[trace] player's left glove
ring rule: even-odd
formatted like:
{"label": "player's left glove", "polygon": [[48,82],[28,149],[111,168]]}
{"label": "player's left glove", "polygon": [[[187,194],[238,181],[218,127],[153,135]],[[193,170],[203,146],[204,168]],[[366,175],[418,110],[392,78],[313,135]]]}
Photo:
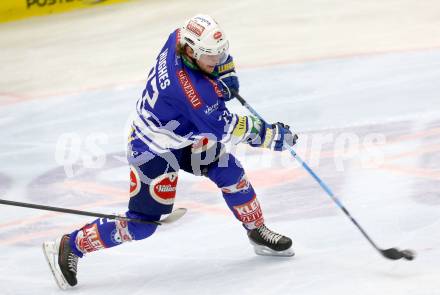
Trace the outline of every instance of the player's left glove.
{"label": "player's left glove", "polygon": [[268,148],[275,151],[282,151],[286,149],[295,145],[299,137],[291,131],[289,125],[286,125],[280,122],[274,124],[270,124],[264,123],[260,131],[259,136],[250,142],[248,143],[252,146]]}
{"label": "player's left glove", "polygon": [[232,56],[230,54],[227,59],[223,64],[217,65],[214,71],[217,75],[219,81],[222,85],[224,96],[223,94],[224,100],[228,101],[235,97],[230,90],[233,90],[238,93],[239,91],[239,82],[238,78],[236,74],[235,67]]}

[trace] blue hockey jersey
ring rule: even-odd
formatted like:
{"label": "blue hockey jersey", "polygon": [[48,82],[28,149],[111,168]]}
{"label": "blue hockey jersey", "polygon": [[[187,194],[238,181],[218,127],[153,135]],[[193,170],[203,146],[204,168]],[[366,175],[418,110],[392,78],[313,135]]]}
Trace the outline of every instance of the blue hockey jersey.
{"label": "blue hockey jersey", "polygon": [[133,123],[132,139],[138,138],[152,150],[161,153],[169,150],[182,148],[205,137],[226,143],[231,142],[235,144],[247,140],[259,132],[261,121],[251,116],[239,116],[228,111],[223,98],[222,85],[217,79],[199,70],[186,65],[177,51],[180,35],[180,29],[176,29],[169,37],[159,54],[154,65],[148,75],[146,86],[137,104],[137,115]]}

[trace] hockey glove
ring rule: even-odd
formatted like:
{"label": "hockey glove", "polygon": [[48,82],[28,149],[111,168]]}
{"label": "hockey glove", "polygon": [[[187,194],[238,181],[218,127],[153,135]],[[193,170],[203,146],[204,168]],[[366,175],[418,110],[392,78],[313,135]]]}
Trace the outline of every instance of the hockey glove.
{"label": "hockey glove", "polygon": [[282,151],[286,149],[295,145],[297,141],[298,137],[297,135],[292,133],[289,126],[279,122],[275,124],[266,124],[265,122],[261,129],[259,136],[250,142],[249,143],[251,146],[268,148],[275,151]]}
{"label": "hockey glove", "polygon": [[228,101],[235,97],[230,90],[235,90],[238,94],[239,90],[239,83],[238,78],[235,71],[235,67],[232,56],[230,54],[225,62],[217,66],[214,71],[217,75],[219,81],[222,85],[223,95],[224,100]]}

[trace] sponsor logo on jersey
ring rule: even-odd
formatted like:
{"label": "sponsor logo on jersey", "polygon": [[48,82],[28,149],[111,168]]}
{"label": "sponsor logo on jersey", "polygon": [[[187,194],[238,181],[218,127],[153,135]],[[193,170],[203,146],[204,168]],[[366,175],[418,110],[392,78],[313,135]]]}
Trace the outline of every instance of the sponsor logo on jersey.
{"label": "sponsor logo on jersey", "polygon": [[166,205],[173,205],[176,193],[176,189],[178,178],[177,172],[171,172],[162,175],[152,180],[149,187],[150,193],[154,200],[161,204]]}
{"label": "sponsor logo on jersey", "polygon": [[254,227],[258,227],[258,226],[263,224],[264,223],[263,214],[259,203],[256,197],[254,195],[253,199],[246,203],[238,206],[233,207],[237,217],[240,221],[249,226]]}
{"label": "sponsor logo on jersey", "polygon": [[187,26],[187,29],[192,32],[197,36],[200,37],[204,31],[205,29],[205,27],[193,21],[190,21]]}
{"label": "sponsor logo on jersey", "polygon": [[77,247],[82,253],[86,253],[95,251],[106,248],[106,247],[101,238],[99,233],[97,223],[92,223],[94,224],[89,224],[83,227],[78,233],[75,240],[75,243]]}
{"label": "sponsor logo on jersey", "polygon": [[134,166],[130,166],[130,197],[132,197],[136,196],[139,192],[141,187],[141,183],[138,172]]}
{"label": "sponsor logo on jersey", "polygon": [[214,111],[218,109],[219,105],[218,100],[216,103],[210,106],[206,106],[204,111],[206,115],[209,115]]}
{"label": "sponsor logo on jersey", "polygon": [[187,73],[183,70],[178,70],[177,72],[177,76],[180,84],[188,100],[191,104],[194,109],[199,109],[202,105],[202,101],[200,97],[196,91],[192,83],[191,82],[189,77]]}

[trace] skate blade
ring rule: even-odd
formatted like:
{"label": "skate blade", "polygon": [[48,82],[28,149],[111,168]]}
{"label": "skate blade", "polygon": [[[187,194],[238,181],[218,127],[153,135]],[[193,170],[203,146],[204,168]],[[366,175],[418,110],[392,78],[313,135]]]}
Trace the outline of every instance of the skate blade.
{"label": "skate blade", "polygon": [[70,286],[62,274],[60,269],[59,268],[57,259],[58,257],[58,252],[56,247],[55,242],[51,241],[45,241],[42,246],[44,255],[54,278],[56,283],[61,290],[67,290]]}
{"label": "skate blade", "polygon": [[295,255],[295,254],[292,248],[287,249],[282,251],[277,251],[273,250],[266,246],[260,245],[254,244],[256,243],[251,242],[252,246],[253,244],[255,254],[262,256],[285,257],[291,257]]}

